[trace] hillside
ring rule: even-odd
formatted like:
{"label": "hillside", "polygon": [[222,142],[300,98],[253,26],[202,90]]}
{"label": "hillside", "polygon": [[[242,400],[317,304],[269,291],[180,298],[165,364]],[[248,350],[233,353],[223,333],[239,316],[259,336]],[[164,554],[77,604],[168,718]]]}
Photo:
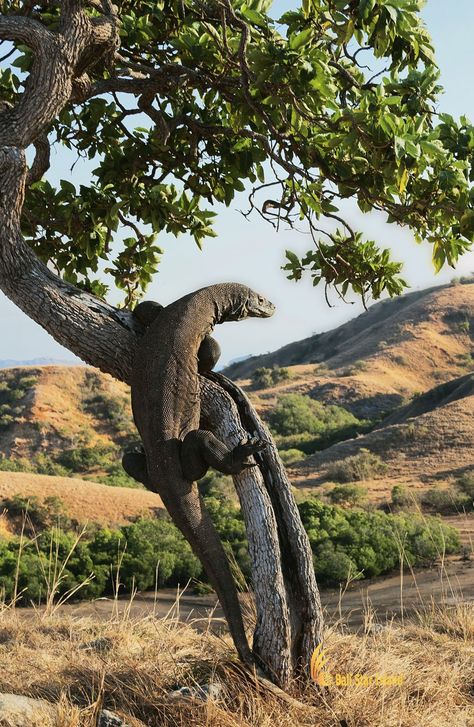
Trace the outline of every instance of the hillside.
{"label": "hillside", "polygon": [[86,366],[65,366],[50,365],[15,368],[0,370],[0,453],[7,457],[23,457],[27,458],[44,453],[51,455],[77,447],[117,447],[137,436],[131,418],[128,387],[112,378]]}
{"label": "hillside", "polygon": [[[271,354],[246,360],[227,369],[227,375],[238,378],[264,417],[271,417],[276,405],[288,394],[296,394],[324,404],[341,406],[366,423],[357,436],[349,433],[331,446],[315,446],[311,449],[304,437],[293,436],[291,444],[281,444],[308,452],[310,456],[289,465],[291,480],[302,491],[327,490],[332,488],[331,465],[366,450],[375,454],[385,463],[387,470],[362,483],[368,489],[371,503],[386,502],[394,485],[406,485],[411,491],[450,486],[461,475],[474,471],[474,359],[474,283],[458,283],[417,292],[373,305],[366,313],[336,329],[287,346]],[[256,369],[287,366],[286,378],[262,388],[254,385],[250,377]]]}
{"label": "hillside", "polygon": [[[48,476],[29,473],[0,471],[0,505],[3,500],[19,495],[26,498],[35,497],[41,502],[50,497],[59,498],[64,508],[65,515],[81,524],[92,522],[109,526],[121,525],[130,521],[142,514],[149,516],[154,514],[163,507],[161,500],[157,494],[145,490],[108,486],[100,483],[73,478]],[[5,519],[4,526],[8,525]],[[2,521],[0,516],[0,526]]]}
{"label": "hillside", "polygon": [[131,417],[129,390],[125,385],[92,368],[84,366],[34,366],[0,370],[0,469],[31,472],[61,477],[76,476],[122,487],[142,487],[136,481],[126,475],[121,465],[123,448],[139,439]]}
{"label": "hillside", "polygon": [[390,416],[371,432],[336,444],[293,465],[291,471],[292,482],[298,487],[311,488],[331,480],[331,464],[358,454],[365,449],[379,456],[387,467],[386,471],[373,479],[363,482],[371,491],[373,501],[386,499],[393,484],[409,486],[412,491],[446,483],[463,474],[474,471],[473,421],[474,407],[474,374],[434,388]]}
{"label": "hillside", "polygon": [[[366,313],[334,330],[290,345],[274,353],[240,362],[226,371],[234,377],[243,377],[240,381],[261,414],[268,419],[286,394],[298,394],[301,400],[344,407],[343,418],[364,420],[321,445],[296,435],[290,444],[279,438],[281,449],[292,449],[290,476],[296,487],[303,491],[331,487],[330,465],[367,449],[377,455],[386,463],[386,471],[365,482],[373,502],[386,501],[394,484],[403,484],[414,490],[425,490],[433,486],[447,487],[462,474],[474,470],[474,379],[472,374],[474,345],[474,282],[433,288],[374,305]],[[108,485],[137,486],[125,475],[120,463],[123,448],[138,437],[131,418],[128,387],[87,366],[34,366],[0,370],[0,465],[0,469],[26,470],[57,479],[50,487],[68,491],[71,476],[81,479],[85,488],[91,479]],[[253,367],[288,365],[287,379],[257,389],[249,378]],[[46,479],[41,479],[41,487],[49,492]],[[114,509],[106,519],[114,521]]]}
{"label": "hillside", "polygon": [[382,417],[405,403],[415,395],[469,372],[473,368],[474,302],[474,283],[448,285],[416,292],[391,300],[385,300],[372,306],[360,316],[332,330],[286,346],[272,353],[247,359],[228,367],[223,373],[234,379],[239,379],[251,390],[249,378],[258,367],[289,366],[293,378],[277,387],[253,392],[254,401],[264,410],[271,408],[277,395],[295,391],[327,403],[336,403],[346,407],[359,417],[373,419]]}

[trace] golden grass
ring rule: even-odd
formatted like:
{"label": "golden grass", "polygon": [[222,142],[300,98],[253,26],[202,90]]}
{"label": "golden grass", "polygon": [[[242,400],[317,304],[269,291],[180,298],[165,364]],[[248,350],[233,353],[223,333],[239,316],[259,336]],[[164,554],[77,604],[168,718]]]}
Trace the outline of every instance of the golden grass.
{"label": "golden grass", "polygon": [[[0,691],[39,697],[61,705],[61,718],[46,718],[41,727],[92,727],[99,709],[105,707],[124,717],[130,725],[218,727],[331,727],[345,724],[349,727],[471,727],[474,723],[474,610],[472,605],[463,604],[449,609],[428,608],[413,622],[401,627],[388,625],[371,635],[348,634],[342,625],[326,630],[325,646],[331,673],[402,674],[405,682],[400,686],[329,686],[323,695],[312,684],[302,689],[295,685],[293,691],[303,705],[290,704],[265,690],[242,672],[236,663],[228,638],[195,631],[191,625],[171,619],[112,620],[102,623],[89,619],[72,619],[60,611],[53,616],[22,616],[21,610],[5,609],[0,615]],[[169,694],[177,686],[218,682],[223,689],[219,701],[171,700]]]}
{"label": "golden grass", "polygon": [[87,521],[110,525],[124,523],[142,513],[149,514],[163,507],[160,497],[154,493],[140,489],[113,487],[91,481],[87,481],[76,478],[62,477],[54,477],[29,473],[0,471],[0,500],[16,495],[27,496],[36,496],[41,500],[49,496],[58,496],[64,505],[66,514],[82,523]]}

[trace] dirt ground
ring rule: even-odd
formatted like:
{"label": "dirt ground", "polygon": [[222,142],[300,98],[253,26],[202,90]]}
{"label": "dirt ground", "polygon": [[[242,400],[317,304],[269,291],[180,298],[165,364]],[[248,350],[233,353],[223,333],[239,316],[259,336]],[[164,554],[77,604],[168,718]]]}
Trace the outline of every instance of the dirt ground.
{"label": "dirt ground", "polygon": [[[449,560],[442,566],[389,575],[350,584],[346,589],[325,589],[320,592],[328,623],[340,622],[346,624],[349,630],[356,632],[377,623],[383,624],[391,620],[400,621],[432,606],[448,606],[463,602],[474,602],[474,560],[465,561],[458,558]],[[222,612],[213,595],[194,595],[191,590],[178,591],[170,588],[160,590],[156,593],[151,592],[139,593],[133,598],[123,597],[116,600],[104,598],[62,606],[61,610],[77,617],[93,616],[105,621],[114,616],[128,614],[132,618],[154,615],[159,618],[167,617],[176,621],[190,622],[199,630],[211,629],[217,631],[225,626]],[[34,613],[33,609],[25,608],[18,611],[26,617]]]}

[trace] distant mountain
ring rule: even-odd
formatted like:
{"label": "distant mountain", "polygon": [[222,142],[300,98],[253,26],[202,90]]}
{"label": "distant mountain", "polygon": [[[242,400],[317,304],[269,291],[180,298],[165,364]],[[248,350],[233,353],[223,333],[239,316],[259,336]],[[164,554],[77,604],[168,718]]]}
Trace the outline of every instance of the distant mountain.
{"label": "distant mountain", "polygon": [[40,358],[36,358],[28,360],[18,360],[10,359],[0,360],[0,369],[5,368],[32,366],[57,365],[65,365],[70,366],[83,365],[81,361],[73,359]]}

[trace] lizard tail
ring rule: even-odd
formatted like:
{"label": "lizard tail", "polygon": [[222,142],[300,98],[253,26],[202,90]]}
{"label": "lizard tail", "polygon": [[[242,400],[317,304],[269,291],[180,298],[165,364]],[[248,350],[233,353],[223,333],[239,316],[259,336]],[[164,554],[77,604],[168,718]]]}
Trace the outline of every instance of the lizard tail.
{"label": "lizard tail", "polygon": [[246,636],[236,587],[222,543],[197,488],[196,483],[191,483],[183,480],[183,491],[180,493],[174,482],[172,494],[167,492],[161,486],[159,490],[160,496],[175,524],[181,531],[204,566],[208,577],[217,594],[229,626],[234,643],[241,660],[249,665],[254,665],[254,660]]}

